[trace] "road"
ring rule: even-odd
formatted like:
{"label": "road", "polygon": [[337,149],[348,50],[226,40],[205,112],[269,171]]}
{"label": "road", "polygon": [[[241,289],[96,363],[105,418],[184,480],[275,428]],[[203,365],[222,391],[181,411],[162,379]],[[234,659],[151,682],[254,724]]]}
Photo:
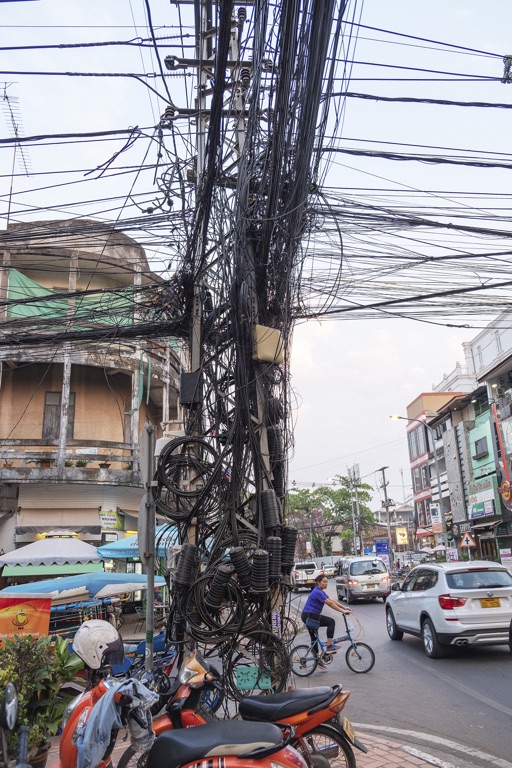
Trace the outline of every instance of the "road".
{"label": "road", "polygon": [[[367,724],[373,727],[409,730],[458,742],[508,761],[512,753],[512,734],[510,725],[512,716],[512,657],[506,645],[475,650],[462,648],[450,650],[446,658],[433,660],[425,656],[421,640],[407,635],[399,642],[392,642],[386,633],[384,603],[380,600],[353,604],[353,624],[359,632],[359,639],[371,645],[376,655],[375,667],[367,674],[355,674],[346,667],[343,650],[337,653],[328,673],[316,672],[309,678],[296,678],[296,684],[301,687],[339,683],[352,692],[345,713],[354,723]],[[325,613],[334,617],[341,635],[343,620],[340,614],[326,607]],[[304,602],[308,593],[293,596],[293,606],[299,608]],[[332,579],[327,590],[335,598],[335,583]],[[297,642],[308,639],[306,634],[297,636]],[[377,730],[383,736],[385,731]]]}

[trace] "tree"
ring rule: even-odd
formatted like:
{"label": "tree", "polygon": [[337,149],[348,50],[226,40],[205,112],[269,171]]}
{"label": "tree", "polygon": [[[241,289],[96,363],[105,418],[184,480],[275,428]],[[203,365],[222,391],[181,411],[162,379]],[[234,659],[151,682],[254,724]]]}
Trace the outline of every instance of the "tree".
{"label": "tree", "polygon": [[[374,515],[367,505],[371,499],[372,486],[362,483],[357,483],[358,505],[359,509],[357,514],[353,493],[353,487],[349,478],[338,475],[334,479],[332,486],[321,486],[313,490],[292,488],[288,493],[285,503],[287,521],[298,528],[299,534],[297,547],[299,556],[304,557],[308,554],[319,557],[332,553],[332,537],[335,531],[339,532],[344,554],[353,551],[353,503],[358,535],[362,538],[363,534],[371,531],[375,521]],[[312,541],[313,553],[306,552],[306,541]]]}

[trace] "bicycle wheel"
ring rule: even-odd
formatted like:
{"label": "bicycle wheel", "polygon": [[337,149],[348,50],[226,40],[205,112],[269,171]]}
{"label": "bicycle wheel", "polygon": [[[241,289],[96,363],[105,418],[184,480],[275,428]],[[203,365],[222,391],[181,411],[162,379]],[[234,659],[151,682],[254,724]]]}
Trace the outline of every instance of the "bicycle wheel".
{"label": "bicycle wheel", "polygon": [[290,657],[292,668],[292,672],[299,677],[306,677],[311,675],[316,669],[318,663],[318,659],[312,651],[310,646],[304,645],[299,645],[292,649],[290,653]]}
{"label": "bicycle wheel", "polygon": [[345,739],[332,727],[319,725],[301,737],[294,739],[291,745],[302,754],[309,766],[315,766],[315,756],[317,755],[327,759],[332,768],[356,768],[356,760],[350,743]]}
{"label": "bicycle wheel", "polygon": [[373,668],[375,661],[375,656],[374,652],[370,646],[364,643],[354,643],[348,647],[345,658],[348,667],[355,673],[364,673],[368,672]]}
{"label": "bicycle wheel", "polygon": [[148,752],[140,753],[140,751],[136,750],[130,745],[122,754],[117,764],[117,768],[146,768],[147,762]]}

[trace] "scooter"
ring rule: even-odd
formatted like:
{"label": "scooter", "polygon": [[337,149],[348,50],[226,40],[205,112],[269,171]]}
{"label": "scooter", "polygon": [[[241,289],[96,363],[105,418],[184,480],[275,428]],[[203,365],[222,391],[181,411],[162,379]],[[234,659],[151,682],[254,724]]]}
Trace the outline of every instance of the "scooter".
{"label": "scooter", "polygon": [[[218,674],[214,668],[208,673],[194,663],[195,656],[183,662],[180,674],[173,682],[160,670],[143,674],[138,681],[156,694],[154,702],[149,710],[154,716],[166,706],[165,715],[152,718],[152,730],[155,734],[175,728],[186,728],[196,725],[203,725],[215,719],[212,712],[222,703],[223,691],[214,678]],[[59,748],[60,761],[50,768],[78,768],[78,748],[84,736],[89,719],[94,709],[104,696],[114,694],[114,699],[119,711],[119,722],[123,725],[133,725],[133,720],[138,718],[137,709],[130,698],[116,690],[120,685],[129,683],[132,678],[121,680],[110,675],[112,667],[106,666],[94,672],[91,676],[92,687],[71,701],[64,715]],[[111,755],[117,740],[119,727],[112,727],[109,741],[97,768],[109,768]],[[117,766],[123,768],[134,754],[141,751],[141,743],[126,748]],[[138,725],[144,728],[144,722],[139,718]],[[152,743],[148,740],[146,752]],[[191,668],[186,668],[189,660]]]}
{"label": "scooter", "polygon": [[[339,717],[350,695],[350,691],[343,691],[341,686],[337,685],[291,691],[263,696],[248,696],[241,699],[239,713],[245,722],[274,723],[282,727],[291,726],[295,733],[291,743],[303,756],[310,768],[329,768],[330,760],[342,758],[347,768],[355,768],[356,762],[352,746],[365,753],[367,749],[357,738],[353,727],[347,717]],[[163,713],[153,719],[153,731],[158,736],[171,730],[177,730],[195,725],[203,725],[216,719],[214,712],[201,705],[201,690],[204,686],[220,688],[220,674],[213,665],[208,665],[195,650],[182,664],[178,678],[180,685]],[[127,768],[137,751],[132,747],[128,747],[119,760],[117,768]]]}
{"label": "scooter", "polygon": [[[273,724],[224,722],[206,723],[205,716],[195,719],[193,710],[184,708],[179,698],[175,699],[179,705],[175,709],[175,723],[179,713],[180,727],[172,731],[171,719],[167,717],[167,732],[155,740],[150,716],[144,718],[126,695],[115,692],[113,697],[123,712],[121,722],[129,728],[132,735],[132,744],[130,756],[148,753],[148,760],[154,761],[155,768],[159,768],[163,765],[188,768],[188,764],[208,759],[209,768],[307,768],[305,761],[290,745],[294,735],[294,729],[286,727],[286,737],[280,728]],[[78,761],[78,748],[90,713],[101,697],[106,695],[111,687],[124,684],[110,678],[100,680],[94,688],[79,698],[64,727],[60,743],[60,762],[51,768],[76,768]],[[110,764],[110,757],[117,738],[118,728],[112,728],[110,739],[99,763],[92,764],[105,767]],[[188,726],[198,724],[204,725],[195,732],[191,740]],[[134,724],[137,729],[137,743],[133,746]],[[176,693],[184,693],[188,686],[180,685]],[[196,692],[200,701],[201,689],[192,687],[190,691]],[[193,682],[194,675],[186,682]]]}
{"label": "scooter", "polygon": [[187,729],[173,730],[163,734],[156,739],[147,756],[147,768],[195,768],[199,765],[208,765],[208,768],[308,768],[305,760],[290,744],[294,736],[294,729],[288,729],[288,735],[284,742],[281,730],[275,725],[264,723],[255,723],[235,721],[225,721],[206,725],[194,731],[193,739]]}

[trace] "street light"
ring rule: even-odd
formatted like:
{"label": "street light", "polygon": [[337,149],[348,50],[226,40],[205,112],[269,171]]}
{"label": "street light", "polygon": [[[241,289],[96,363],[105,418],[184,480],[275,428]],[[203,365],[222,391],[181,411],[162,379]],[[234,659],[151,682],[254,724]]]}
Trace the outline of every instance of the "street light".
{"label": "street light", "polygon": [[428,431],[432,437],[432,444],[435,462],[436,478],[439,501],[439,506],[442,530],[443,537],[446,532],[445,523],[442,505],[441,483],[439,466],[435,444],[435,436],[434,429],[424,421],[418,419],[396,415],[392,415],[389,417],[393,420],[405,420],[409,422],[415,422],[424,426]]}

